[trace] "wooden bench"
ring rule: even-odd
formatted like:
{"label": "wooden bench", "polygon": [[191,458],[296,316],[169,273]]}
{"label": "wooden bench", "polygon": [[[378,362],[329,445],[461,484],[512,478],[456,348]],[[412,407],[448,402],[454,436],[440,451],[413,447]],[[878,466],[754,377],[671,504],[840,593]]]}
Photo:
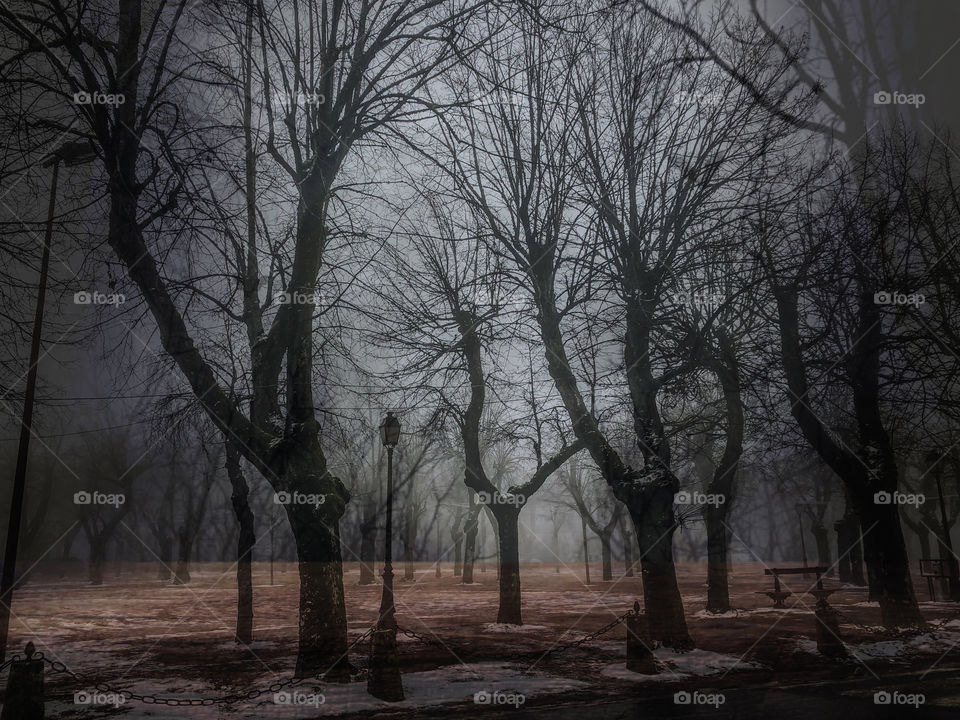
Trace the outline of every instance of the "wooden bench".
{"label": "wooden bench", "polygon": [[816,589],[807,591],[816,597],[818,604],[825,603],[828,596],[833,593],[834,589],[824,589],[822,582],[822,576],[830,569],[826,567],[802,567],[798,568],[768,568],[763,571],[766,576],[774,576],[774,591],[757,591],[757,594],[765,594],[774,601],[774,607],[785,608],[783,601],[794,593],[782,589],[779,575],[790,575],[815,573],[817,578]]}

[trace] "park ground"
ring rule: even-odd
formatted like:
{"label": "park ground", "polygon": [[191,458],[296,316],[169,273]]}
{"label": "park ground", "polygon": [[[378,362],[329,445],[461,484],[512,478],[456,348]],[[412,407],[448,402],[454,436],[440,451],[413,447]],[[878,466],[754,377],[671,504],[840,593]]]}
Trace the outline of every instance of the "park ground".
{"label": "park ground", "polygon": [[[514,716],[582,719],[585,706],[593,718],[676,717],[750,718],[837,717],[957,717],[960,712],[960,606],[927,600],[926,582],[914,578],[928,630],[892,633],[879,627],[879,605],[867,601],[866,590],[826,582],[839,590],[829,600],[841,614],[840,631],[851,657],[843,661],[818,655],[812,597],[802,593],[815,579],[787,578],[786,586],[797,591],[779,610],[760,591],[771,588],[761,564],[738,564],[733,568],[731,602],[737,609],[721,617],[706,613],[705,566],[693,563],[678,566],[681,591],[696,650],[681,655],[665,648],[655,650],[660,674],[645,677],[624,669],[626,628],[621,624],[578,646],[572,646],[627,612],[642,595],[641,579],[620,577],[586,586],[573,567],[535,564],[522,568],[524,627],[497,625],[497,582],[495,564],[475,570],[475,584],[463,585],[446,563],[437,579],[434,565],[417,565],[414,581],[397,580],[397,618],[403,632],[398,636],[407,700],[392,705],[369,697],[363,680],[369,643],[361,640],[350,653],[358,681],[350,684],[297,684],[281,689],[300,704],[278,704],[270,686],[291,677],[296,648],[297,577],[294,564],[276,564],[272,586],[267,565],[255,564],[255,640],[249,648],[234,643],[235,583],[229,564],[197,565],[189,586],[174,586],[156,580],[156,565],[112,567],[102,587],[85,584],[81,568],[51,567],[33,575],[15,597],[11,646],[18,648],[31,639],[47,660],[64,664],[75,676],[47,666],[47,717],[204,718],[424,717],[491,718]],[[381,586],[359,586],[357,564],[345,565],[350,640],[358,638],[375,622]],[[257,698],[204,707],[164,706],[164,698],[213,698],[258,688],[266,691]],[[125,698],[115,705],[83,704],[83,692],[101,702],[129,693],[160,696],[159,704]],[[691,704],[676,704],[676,693],[687,693]],[[886,692],[892,702],[876,704],[875,694]]]}

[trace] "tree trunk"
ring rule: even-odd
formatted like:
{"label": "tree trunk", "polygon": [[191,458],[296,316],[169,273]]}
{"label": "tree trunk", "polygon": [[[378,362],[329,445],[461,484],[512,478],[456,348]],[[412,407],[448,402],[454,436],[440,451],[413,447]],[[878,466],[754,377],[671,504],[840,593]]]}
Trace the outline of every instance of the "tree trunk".
{"label": "tree trunk", "polygon": [[653,640],[658,640],[665,646],[677,649],[689,649],[694,646],[688,632],[673,557],[673,537],[676,526],[673,505],[674,492],[669,484],[660,484],[635,491],[636,496],[629,508],[638,536],[639,545],[642,556],[641,562],[645,607]]}
{"label": "tree trunk", "polygon": [[623,577],[634,577],[634,562],[632,549],[633,545],[633,540],[627,526],[630,521],[626,514],[622,514],[620,518],[619,527],[623,545],[625,572]]}
{"label": "tree trunk", "polygon": [[361,538],[360,543],[360,561],[361,559],[359,585],[367,585],[375,583],[376,546],[377,532],[377,508],[376,501],[371,497],[364,502],[363,509],[363,517],[360,527]]}
{"label": "tree trunk", "polygon": [[496,520],[498,539],[499,579],[499,602],[498,623],[522,625],[520,568],[519,555],[519,506],[503,504],[494,506],[493,513]]}
{"label": "tree trunk", "polygon": [[239,528],[237,543],[237,565],[236,569],[237,589],[237,599],[236,642],[249,645],[253,639],[253,615],[252,552],[256,543],[255,526],[255,519],[249,504],[249,487],[240,469],[239,455],[234,447],[228,442],[226,446],[226,467],[232,489],[231,500]]}
{"label": "tree trunk", "polygon": [[591,585],[590,570],[588,548],[588,543],[587,524],[584,516],[581,513],[582,545],[582,549],[585,574],[585,585]]}
{"label": "tree trunk", "polygon": [[193,540],[187,528],[181,527],[178,533],[178,559],[174,576],[174,584],[179,585],[184,585],[189,583],[191,579],[190,572],[190,565],[193,547]]}
{"label": "tree trunk", "polygon": [[602,555],[602,581],[612,581],[612,562],[611,539],[609,532],[600,535]]}
{"label": "tree trunk", "polygon": [[416,525],[416,513],[413,507],[407,507],[405,513],[405,518],[403,538],[404,552],[404,581],[411,581],[415,580],[414,563],[415,538],[417,530]]}
{"label": "tree trunk", "polygon": [[[823,567],[832,568],[830,548],[829,537],[827,529],[819,519],[810,524],[810,530],[814,538],[817,552],[817,565]],[[833,576],[833,571],[831,568],[826,575]]]}
{"label": "tree trunk", "polygon": [[876,591],[876,599],[880,604],[883,625],[889,628],[913,626],[923,623],[917,603],[909,571],[909,560],[906,553],[904,538],[898,512],[898,506],[894,504],[874,504],[872,495],[859,494],[857,498],[859,515],[864,526],[863,536],[864,560],[873,579],[871,596]]}
{"label": "tree trunk", "polygon": [[103,584],[103,570],[106,554],[106,540],[101,540],[96,538],[89,542],[89,548],[90,556],[88,572],[88,577],[90,585],[99,586]]}
{"label": "tree trunk", "polygon": [[329,671],[328,679],[348,676],[350,669],[347,656],[346,615],[342,577],[342,566],[338,518],[318,517],[319,513],[312,505],[285,505],[297,548],[300,583],[299,618],[299,647],[295,673],[299,677],[309,677]]}
{"label": "tree trunk", "polygon": [[471,498],[471,506],[466,521],[463,544],[463,555],[462,584],[471,584],[474,582],[473,575],[476,552],[476,544],[478,529],[479,512],[481,505],[475,504]]}
{"label": "tree trunk", "polygon": [[728,568],[729,537],[726,526],[727,508],[726,502],[718,505],[706,505],[707,548],[708,556],[707,579],[708,586],[706,611],[713,613],[722,613],[730,611]]}

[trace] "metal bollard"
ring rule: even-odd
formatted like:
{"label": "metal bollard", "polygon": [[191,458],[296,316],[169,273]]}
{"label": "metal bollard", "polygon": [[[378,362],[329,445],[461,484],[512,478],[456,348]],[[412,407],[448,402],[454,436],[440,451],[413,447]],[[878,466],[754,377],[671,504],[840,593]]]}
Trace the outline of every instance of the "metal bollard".
{"label": "metal bollard", "polygon": [[849,655],[840,637],[839,620],[839,613],[825,602],[816,604],[815,616],[817,635],[817,646],[820,653],[825,656],[835,658],[847,658]]}
{"label": "metal bollard", "polygon": [[625,622],[627,630],[627,653],[626,668],[633,672],[648,674],[657,674],[658,672],[652,649],[652,642],[650,637],[648,617],[639,609],[639,603],[635,603],[633,612],[625,618]]}
{"label": "metal bollard", "polygon": [[32,642],[27,645],[25,652],[25,659],[13,661],[10,666],[9,675],[2,713],[0,713],[0,720],[44,720],[44,665],[42,659],[32,659],[34,647]]}

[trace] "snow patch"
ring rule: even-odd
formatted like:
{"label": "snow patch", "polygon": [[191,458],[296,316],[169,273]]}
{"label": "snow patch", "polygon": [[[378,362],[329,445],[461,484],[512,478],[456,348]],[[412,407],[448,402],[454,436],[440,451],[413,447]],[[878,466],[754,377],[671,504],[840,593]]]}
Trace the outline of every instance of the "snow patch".
{"label": "snow patch", "polygon": [[481,625],[481,631],[495,633],[509,633],[534,632],[548,630],[547,626],[529,624],[519,625],[500,623],[485,623]]}
{"label": "snow patch", "polygon": [[683,680],[692,677],[703,677],[728,672],[735,669],[746,670],[754,670],[763,668],[759,664],[743,660],[736,656],[700,649],[684,653],[676,653],[667,647],[653,651],[660,673],[656,675],[647,675],[627,670],[623,662],[607,665],[601,669],[601,674],[607,677],[638,682],[670,682]]}

